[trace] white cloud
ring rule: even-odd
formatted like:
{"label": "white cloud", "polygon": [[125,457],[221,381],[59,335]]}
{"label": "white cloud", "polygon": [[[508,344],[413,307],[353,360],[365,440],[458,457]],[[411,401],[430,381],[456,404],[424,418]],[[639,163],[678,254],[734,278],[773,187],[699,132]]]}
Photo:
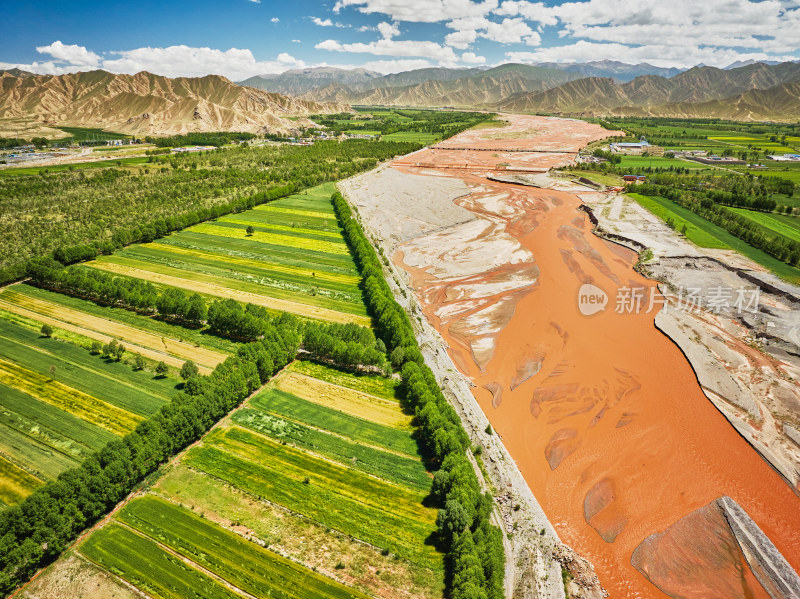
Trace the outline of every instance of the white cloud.
{"label": "white cloud", "polygon": [[331,19],[327,18],[326,19],[322,19],[318,17],[312,17],[311,19],[313,23],[319,26],[324,27],[332,27],[334,24]]}
{"label": "white cloud", "polygon": [[302,43],[301,40],[297,39],[291,39],[292,43]]}
{"label": "white cloud", "polygon": [[339,52],[365,53],[383,56],[412,57],[422,57],[438,61],[445,64],[457,63],[457,58],[452,48],[440,45],[434,42],[428,41],[396,40],[384,38],[370,43],[341,43],[335,40],[329,39],[319,43],[314,47],[318,49]]}
{"label": "white cloud", "polygon": [[270,19],[270,22],[275,23],[279,23],[280,21],[281,20],[277,17],[274,17]]}
{"label": "white cloud", "polygon": [[531,46],[538,46],[541,42],[541,36],[529,27],[522,18],[506,18],[501,22],[496,22],[480,16],[471,16],[452,20],[446,24],[447,28],[457,30],[445,37],[445,44],[460,49],[466,49],[479,38],[483,38],[505,44],[517,44],[524,43]]}
{"label": "white cloud", "polygon": [[91,67],[96,67],[99,63],[101,59],[99,55],[86,49],[85,47],[76,45],[65,45],[60,41],[56,41],[49,45],[36,47],[37,52],[41,54],[48,54],[58,61],[66,62],[72,65]]}
{"label": "white cloud", "polygon": [[461,56],[461,61],[465,63],[472,64],[483,64],[486,62],[486,58],[482,56],[479,56],[472,52],[464,52]]}
{"label": "white cloud", "polygon": [[399,27],[395,24],[391,24],[386,22],[382,22],[377,25],[378,30],[384,39],[390,39],[400,34]]}
{"label": "white cloud", "polygon": [[389,15],[392,20],[412,22],[436,22],[449,20],[467,15],[486,15],[498,7],[498,0],[486,0],[482,2],[477,2],[470,0],[337,0],[333,9],[334,13],[339,13],[343,8],[354,7],[361,12],[367,14],[379,13]]}
{"label": "white cloud", "polygon": [[291,68],[301,68],[305,66],[304,62],[293,57],[287,53],[280,53],[275,61],[257,61],[250,50],[233,48],[225,51],[217,49],[189,47],[182,45],[163,48],[152,48],[148,47],[111,53],[120,57],[115,59],[105,59],[101,67],[112,72],[133,74],[142,70],[171,77],[184,76],[191,77],[212,74],[219,74],[234,80],[240,80],[257,74],[278,73]]}
{"label": "white cloud", "polygon": [[535,51],[515,51],[505,52],[506,59],[512,62],[583,62],[599,60],[614,60],[632,64],[645,62],[655,66],[688,68],[702,63],[711,66],[724,67],[738,60],[766,60],[770,59],[789,60],[794,58],[787,56],[774,57],[762,52],[741,52],[727,48],[717,48],[693,46],[651,45],[634,47],[618,43],[599,43],[580,40],[572,44],[542,48]]}

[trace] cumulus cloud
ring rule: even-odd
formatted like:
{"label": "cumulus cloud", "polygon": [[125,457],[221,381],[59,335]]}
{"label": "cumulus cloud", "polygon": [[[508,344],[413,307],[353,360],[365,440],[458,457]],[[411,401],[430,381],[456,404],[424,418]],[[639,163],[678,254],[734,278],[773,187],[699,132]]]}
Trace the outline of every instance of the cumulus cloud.
{"label": "cumulus cloud", "polygon": [[486,58],[482,56],[477,55],[472,52],[464,52],[461,56],[461,61],[468,64],[483,64],[486,62]]}
{"label": "cumulus cloud", "polygon": [[522,18],[506,18],[501,22],[492,21],[484,17],[471,16],[452,20],[445,25],[450,29],[456,29],[454,33],[448,34],[445,38],[445,44],[460,49],[466,49],[479,38],[483,38],[505,44],[517,44],[524,43],[531,46],[538,46],[541,42],[541,36],[529,27]]}
{"label": "cumulus cloud", "polygon": [[330,39],[322,41],[315,46],[316,49],[338,52],[365,53],[381,56],[414,57],[420,57],[439,61],[444,64],[452,64],[457,62],[457,58],[452,48],[440,45],[434,42],[428,41],[398,40],[384,38],[370,43],[343,43]]}
{"label": "cumulus cloud", "polygon": [[95,67],[99,64],[101,57],[95,53],[88,50],[85,47],[76,45],[65,45],[60,41],[56,41],[47,46],[40,46],[36,47],[37,52],[41,54],[48,54],[58,61],[65,62],[73,65],[89,67]]}
{"label": "cumulus cloud", "polygon": [[277,17],[274,17],[270,19],[270,22],[275,23],[281,22],[279,21],[281,20]]}
{"label": "cumulus cloud", "polygon": [[311,19],[313,23],[319,26],[324,27],[332,27],[334,24],[331,19],[327,18],[326,19],[322,19],[318,17],[312,17]]}
{"label": "cumulus cloud", "polygon": [[388,15],[392,20],[414,22],[427,22],[432,23],[461,17],[465,15],[485,15],[498,8],[498,0],[475,1],[471,0],[337,0],[333,9],[334,13],[338,13],[344,8],[353,7],[363,13],[368,14],[378,13]]}

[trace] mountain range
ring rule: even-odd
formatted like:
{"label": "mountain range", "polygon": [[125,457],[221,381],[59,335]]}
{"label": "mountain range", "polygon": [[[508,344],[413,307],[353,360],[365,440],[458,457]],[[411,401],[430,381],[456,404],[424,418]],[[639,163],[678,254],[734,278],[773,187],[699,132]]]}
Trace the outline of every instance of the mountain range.
{"label": "mountain range", "polygon": [[653,75],[640,76],[626,83],[618,83],[610,78],[591,77],[569,82],[540,92],[524,92],[510,96],[492,107],[499,110],[581,115],[624,115],[726,118],[741,120],[786,120],[800,118],[800,98],[797,93],[800,82],[800,63],[787,62],[774,65],[755,63],[728,70],[705,66],[692,68],[670,78]]}
{"label": "mountain range", "polygon": [[[311,114],[349,110],[347,105],[330,105],[238,85],[221,76],[211,75],[199,78],[169,78],[144,72],[134,75],[114,74],[101,70],[56,76],[31,74],[16,69],[0,72],[0,136],[12,134],[32,122],[38,125],[99,128],[141,136],[206,131],[283,132],[311,122],[301,119]],[[302,117],[299,122],[286,117]]]}

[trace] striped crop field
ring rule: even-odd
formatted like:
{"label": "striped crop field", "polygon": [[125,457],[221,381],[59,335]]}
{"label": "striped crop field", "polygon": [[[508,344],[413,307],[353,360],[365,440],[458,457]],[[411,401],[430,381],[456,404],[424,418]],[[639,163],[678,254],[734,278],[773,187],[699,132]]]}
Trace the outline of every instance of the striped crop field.
{"label": "striped crop field", "polygon": [[[66,306],[59,294],[51,294],[46,300],[24,293],[20,293],[11,288],[6,288],[0,295],[0,308],[56,327],[75,332],[87,337],[106,343],[114,339],[123,342],[128,350],[154,360],[164,362],[179,367],[187,360],[195,361],[206,374],[218,364],[226,359],[229,354],[197,346],[179,339],[169,337],[151,332],[139,326],[135,326]],[[179,334],[176,326],[174,333]]]}
{"label": "striped crop field", "polygon": [[292,394],[322,406],[328,407],[353,416],[385,426],[402,430],[411,430],[411,417],[401,411],[396,401],[389,400],[337,385],[295,372],[286,371],[274,378],[272,383],[276,389]]}
{"label": "striped crop field", "polygon": [[440,566],[441,558],[432,547],[425,545],[425,539],[434,531],[436,511],[422,505],[427,492],[415,492],[407,487],[390,483],[343,465],[337,464],[238,427],[215,430],[205,438],[202,446],[191,449],[185,458],[188,465],[220,479],[262,499],[281,505],[316,522],[396,554],[410,561],[437,570]]}
{"label": "striped crop field", "polygon": [[334,190],[334,185],[325,184],[298,194],[262,205],[250,210],[196,225],[151,243],[130,246],[110,256],[102,256],[86,265],[118,274],[145,279],[158,286],[172,286],[213,297],[231,298],[260,305],[274,311],[287,311],[301,316],[335,322],[354,322],[367,326],[371,323],[359,288],[360,278],[331,206],[330,195]]}
{"label": "striped crop field", "polygon": [[93,356],[85,349],[56,339],[42,337],[37,332],[0,318],[0,506],[18,503],[39,486],[78,464],[111,441],[129,432],[145,417],[154,413],[167,402],[174,391],[175,380],[155,378],[151,375],[133,370],[130,366]]}
{"label": "striped crop field", "polygon": [[129,503],[118,515],[119,521],[164,546],[203,570],[256,597],[271,597],[277,599],[367,599],[366,595],[346,587],[297,564],[236,534],[199,517],[190,511],[153,496],[149,495]]}

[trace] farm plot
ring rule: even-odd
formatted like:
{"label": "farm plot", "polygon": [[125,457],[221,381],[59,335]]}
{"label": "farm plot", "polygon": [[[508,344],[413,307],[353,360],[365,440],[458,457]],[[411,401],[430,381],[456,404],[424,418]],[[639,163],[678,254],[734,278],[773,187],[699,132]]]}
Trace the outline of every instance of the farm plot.
{"label": "farm plot", "polygon": [[301,316],[336,322],[355,322],[366,325],[370,323],[359,286],[360,278],[331,206],[330,195],[335,188],[331,185],[322,185],[307,191],[213,221],[199,224],[152,243],[130,246],[110,256],[102,256],[86,265],[118,274],[142,278],[161,286],[172,286],[214,297],[231,298],[260,305],[274,311],[287,311]]}
{"label": "farm plot", "polygon": [[288,371],[282,373],[273,380],[274,388],[297,396],[317,404],[323,406],[385,426],[402,430],[411,430],[411,417],[402,413],[398,406],[397,402],[380,398],[351,389],[322,381],[318,379],[294,372]]}
{"label": "farm plot", "polygon": [[0,308],[64,329],[107,343],[113,339],[122,340],[131,351],[157,361],[164,361],[179,368],[186,360],[193,360],[203,368],[206,374],[214,367],[229,356],[220,352],[195,346],[180,340],[158,335],[123,323],[70,308],[60,302],[56,303],[17,293],[7,287],[0,295]]}
{"label": "farm plot", "polygon": [[99,305],[90,301],[21,283],[13,286],[13,291],[26,296],[62,306],[149,332],[157,336],[188,343],[193,346],[215,350],[222,354],[234,354],[240,344],[235,342],[209,333],[207,328],[194,329],[172,324],[161,319],[145,316],[126,309]]}
{"label": "farm plot", "polygon": [[394,553],[412,562],[437,570],[441,569],[441,558],[432,547],[424,542],[434,529],[435,510],[423,507],[424,493],[419,493],[315,456],[237,427],[216,430],[206,437],[202,446],[190,449],[184,463],[265,500],[281,505],[314,521]]}
{"label": "farm plot", "polygon": [[770,213],[766,213],[743,209],[730,207],[728,209],[745,218],[754,223],[762,229],[766,229],[765,234],[774,237],[776,233],[792,241],[800,242],[800,218],[784,215]]}
{"label": "farm plot", "polygon": [[378,447],[374,447],[342,438],[331,431],[321,430],[269,414],[253,408],[245,408],[236,412],[232,418],[233,422],[281,442],[290,444],[392,482],[400,483],[422,492],[430,490],[431,480],[420,458],[399,455]]}
{"label": "farm plot", "polygon": [[207,521],[184,509],[150,495],[136,500],[126,506],[117,517],[119,521],[151,538],[237,588],[258,597],[318,599],[342,599],[353,598],[366,599],[365,595],[336,583],[250,541]]}
{"label": "farm plot", "polygon": [[53,479],[65,470],[74,467],[112,440],[132,430],[144,417],[154,413],[167,402],[176,382],[133,371],[129,366],[90,355],[86,349],[55,339],[42,337],[36,332],[0,318],[0,506],[16,504],[45,482]]}
{"label": "farm plot", "polygon": [[398,397],[398,387],[400,383],[400,379],[364,374],[355,374],[313,362],[299,360],[290,364],[286,370],[309,376],[330,383],[386,399],[392,400]]}

